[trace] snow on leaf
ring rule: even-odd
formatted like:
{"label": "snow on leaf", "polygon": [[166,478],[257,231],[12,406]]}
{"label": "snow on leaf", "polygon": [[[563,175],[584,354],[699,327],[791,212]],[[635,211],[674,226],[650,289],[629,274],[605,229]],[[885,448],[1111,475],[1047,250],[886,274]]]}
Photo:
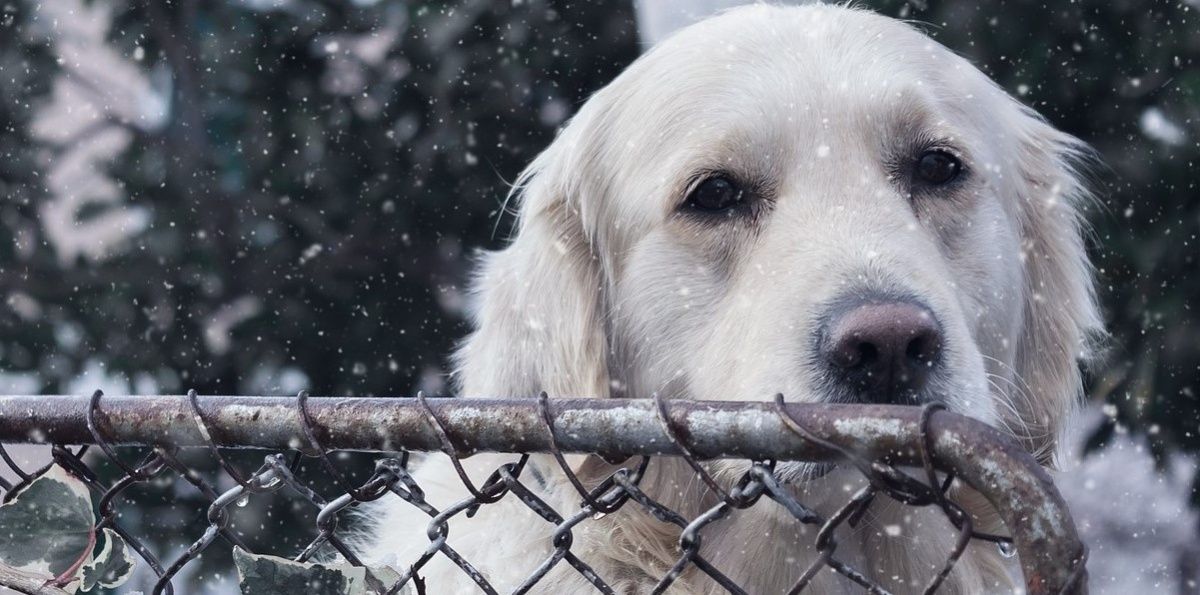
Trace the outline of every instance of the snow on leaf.
{"label": "snow on leaf", "polygon": [[90,555],[95,536],[95,521],[90,494],[85,484],[55,464],[0,506],[0,562],[20,571],[51,575],[64,579],[69,578]]}
{"label": "snow on leaf", "polygon": [[98,586],[105,588],[113,588],[121,585],[132,576],[135,564],[135,560],[126,542],[121,536],[111,529],[105,528],[102,533],[102,547],[93,559],[83,566],[81,591],[89,591]]}
{"label": "snow on leaf", "polygon": [[[389,568],[372,568],[358,567],[345,563],[301,563],[274,556],[253,554],[238,548],[234,548],[234,559],[239,579],[239,587],[244,595],[279,595],[304,592],[315,595],[374,595],[384,591],[399,579],[399,575]],[[400,591],[401,595],[411,595],[410,585]]]}

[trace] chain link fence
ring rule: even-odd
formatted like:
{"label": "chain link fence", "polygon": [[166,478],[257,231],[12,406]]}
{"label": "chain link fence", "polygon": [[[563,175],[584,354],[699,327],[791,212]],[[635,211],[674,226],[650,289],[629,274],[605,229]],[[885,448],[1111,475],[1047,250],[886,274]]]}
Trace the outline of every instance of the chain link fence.
{"label": "chain link fence", "polygon": [[[422,579],[422,569],[438,555],[454,562],[485,594],[498,592],[487,576],[450,545],[453,521],[507,497],[518,499],[548,523],[546,537],[553,553],[534,567],[514,593],[532,592],[554,567],[567,564],[601,593],[616,593],[610,577],[602,576],[571,549],[574,527],[626,507],[638,507],[678,529],[677,561],[661,576],[653,593],[667,592],[687,572],[700,572],[732,594],[747,591],[702,555],[701,539],[735,511],[757,506],[778,506],[797,523],[814,526],[816,559],[797,562],[791,593],[803,591],[826,568],[869,593],[888,593],[870,574],[839,557],[837,533],[840,527],[855,526],[880,499],[939,510],[957,536],[939,569],[927,577],[909,577],[927,594],[941,587],[973,540],[1017,553],[1027,593],[1086,593],[1085,552],[1066,507],[1046,473],[1015,442],[982,423],[930,406],[825,405],[776,402],[719,402],[592,399],[353,398],[177,396],[103,397],[98,390],[93,396],[0,396],[0,443],[53,443],[52,460],[98,496],[97,530],[114,530],[158,578],[153,593],[175,593],[171,580],[210,547],[253,549],[228,526],[240,502],[269,495],[297,499],[315,518],[310,540],[300,552],[264,552],[304,563],[334,552],[352,566],[363,566],[339,524],[349,510],[382,498],[399,498],[429,515],[429,526],[405,528],[429,543],[422,555],[388,574],[365,573],[365,593],[445,592]],[[176,473],[208,501],[207,527],[181,555],[166,560],[148,546],[146,536],[121,526],[125,491],[165,475]],[[832,514],[823,515],[796,498],[777,469],[787,461],[811,461],[855,469],[869,481]],[[681,457],[699,478],[697,497],[714,495],[716,504],[695,517],[685,517],[642,486],[653,457]],[[441,510],[428,501],[410,467],[410,452],[444,452],[470,496]],[[542,453],[578,494],[578,508],[557,511],[531,488],[531,454]],[[986,498],[1008,530],[1004,536],[976,530],[971,515],[949,495],[956,479]],[[206,449],[235,486],[221,491],[180,459],[182,449]],[[352,482],[334,454],[339,450],[380,453],[373,471],[365,481]],[[478,486],[464,470],[462,459],[476,452],[514,453]],[[569,453],[598,455],[617,469],[598,482],[579,477],[565,458]],[[714,477],[703,462],[715,459],[748,460],[745,473],[731,485]],[[7,503],[40,474],[20,467],[2,446],[0,456],[20,480],[1,484]],[[238,468],[228,456],[232,448],[274,450],[254,472]],[[299,462],[315,460],[324,472],[318,486],[294,473]],[[117,480],[105,481],[94,470],[102,458],[121,471]],[[29,587],[25,592],[58,592],[45,583]],[[125,450],[140,454],[135,463]]]}

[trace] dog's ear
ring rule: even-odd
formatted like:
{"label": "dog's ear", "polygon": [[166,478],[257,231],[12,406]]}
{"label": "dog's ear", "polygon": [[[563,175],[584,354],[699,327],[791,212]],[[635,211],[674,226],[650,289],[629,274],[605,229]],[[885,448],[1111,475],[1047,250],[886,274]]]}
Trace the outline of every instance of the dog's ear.
{"label": "dog's ear", "polygon": [[1080,399],[1082,391],[1082,366],[1092,360],[1104,332],[1094,288],[1093,271],[1086,252],[1084,211],[1092,201],[1081,170],[1095,161],[1091,150],[1079,140],[1054,128],[1033,112],[1023,108],[1021,124],[1012,128],[1017,131],[1016,181],[1022,242],[1021,255],[1025,279],[1025,306],[1022,332],[1017,346],[1016,369],[1028,394],[1013,397],[1020,418],[1009,425],[1023,432],[1028,447],[1042,462],[1051,463],[1061,427]]}
{"label": "dog's ear", "polygon": [[474,330],[456,353],[457,382],[462,396],[483,397],[532,397],[543,391],[559,397],[604,397],[609,395],[607,366],[608,344],[605,335],[602,276],[595,249],[584,225],[584,208],[594,207],[583,194],[589,192],[588,149],[576,141],[587,136],[584,117],[581,113],[519,177],[510,196],[519,202],[518,226],[512,243],[502,250],[485,254],[473,283]]}

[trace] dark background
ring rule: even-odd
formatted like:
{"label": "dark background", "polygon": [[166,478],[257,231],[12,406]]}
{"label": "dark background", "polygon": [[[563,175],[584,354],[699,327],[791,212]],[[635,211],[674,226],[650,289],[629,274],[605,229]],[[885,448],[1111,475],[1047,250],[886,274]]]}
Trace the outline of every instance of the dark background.
{"label": "dark background", "polygon": [[[27,2],[5,3],[0,10],[0,336],[0,369],[9,385],[47,394],[77,389],[83,372],[97,369],[133,391],[282,394],[306,387],[317,394],[394,395],[444,391],[446,354],[463,334],[462,289],[472,250],[501,246],[512,219],[500,212],[507,185],[590,93],[611,79],[642,51],[632,7],[620,2],[429,3],[205,2],[184,0],[172,3],[78,3],[91,9],[110,7],[111,28],[99,37],[168,103],[165,120],[139,120],[116,108],[61,139],[32,133],[58,87],[71,80],[93,106],[115,102],[112,89],[89,82],[88,70],[104,67],[61,57],[71,32],[49,26],[47,12]],[[963,55],[1058,126],[1096,146],[1108,167],[1097,175],[1100,204],[1090,214],[1102,300],[1112,339],[1109,356],[1092,374],[1090,398],[1110,402],[1109,420],[1092,436],[1093,447],[1128,429],[1146,434],[1155,453],[1200,450],[1200,327],[1193,297],[1200,289],[1196,260],[1200,205],[1194,168],[1200,148],[1200,23],[1188,2],[1101,0],[1052,3],[990,0],[907,2],[863,2],[887,14],[918,20],[933,37]],[[115,212],[140,212],[146,224],[98,257],[66,253],[47,232],[43,208],[59,200],[51,172],[77,149],[117,128],[132,140],[93,168],[118,187],[116,200],[83,201],[74,211],[80,235]],[[146,496],[147,517],[176,519],[187,535],[198,534],[203,520],[173,498]],[[227,334],[218,323],[241,311]],[[86,195],[94,183],[72,188]]]}

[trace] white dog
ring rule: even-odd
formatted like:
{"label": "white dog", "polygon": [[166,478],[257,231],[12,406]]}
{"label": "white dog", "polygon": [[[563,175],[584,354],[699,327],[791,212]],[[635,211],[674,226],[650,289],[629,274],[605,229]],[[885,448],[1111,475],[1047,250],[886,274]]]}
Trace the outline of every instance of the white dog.
{"label": "white dog", "polygon": [[[565,396],[764,400],[783,392],[790,401],[920,403],[933,401],[1006,430],[1044,459],[1081,388],[1079,364],[1101,328],[1077,209],[1086,195],[1073,167],[1086,148],[1008,96],[969,63],[902,22],[853,8],[823,5],[788,7],[758,5],[737,9],[684,29],[648,52],[592,98],[519,179],[520,225],[512,245],[485,258],[477,279],[476,329],[457,353],[459,394],[469,397]],[[701,554],[750,593],[785,593],[812,559],[815,527],[799,524],[778,506],[765,501],[706,530]],[[912,592],[937,572],[955,535],[940,512],[879,503],[859,527],[839,536],[838,555],[893,591]],[[576,528],[571,550],[621,593],[647,593],[676,559],[679,531],[632,505]],[[449,543],[503,592],[512,590],[550,554],[552,526],[511,496],[451,521]],[[361,549],[371,561],[406,570],[427,546],[428,516],[394,497],[370,514],[378,523]],[[682,462],[665,457],[652,463],[643,488],[690,519],[713,503],[713,497]],[[943,588],[950,593],[998,592],[1012,588],[996,546],[972,545]],[[846,500],[856,479],[838,471],[812,481],[799,464],[781,470],[801,500],[826,513]],[[531,490],[569,517],[581,500],[551,462],[534,457]],[[440,510],[468,496],[443,456],[416,471],[429,501]],[[431,594],[473,592],[473,580],[439,553],[420,571]],[[592,588],[563,561],[533,589],[538,593],[590,592]],[[671,593],[725,592],[694,569],[680,577]],[[861,592],[845,578],[824,570],[812,593]],[[480,455],[467,460],[477,483],[510,456]],[[573,462],[595,483],[613,468],[590,458]],[[731,483],[745,466],[714,462],[713,474]]]}

